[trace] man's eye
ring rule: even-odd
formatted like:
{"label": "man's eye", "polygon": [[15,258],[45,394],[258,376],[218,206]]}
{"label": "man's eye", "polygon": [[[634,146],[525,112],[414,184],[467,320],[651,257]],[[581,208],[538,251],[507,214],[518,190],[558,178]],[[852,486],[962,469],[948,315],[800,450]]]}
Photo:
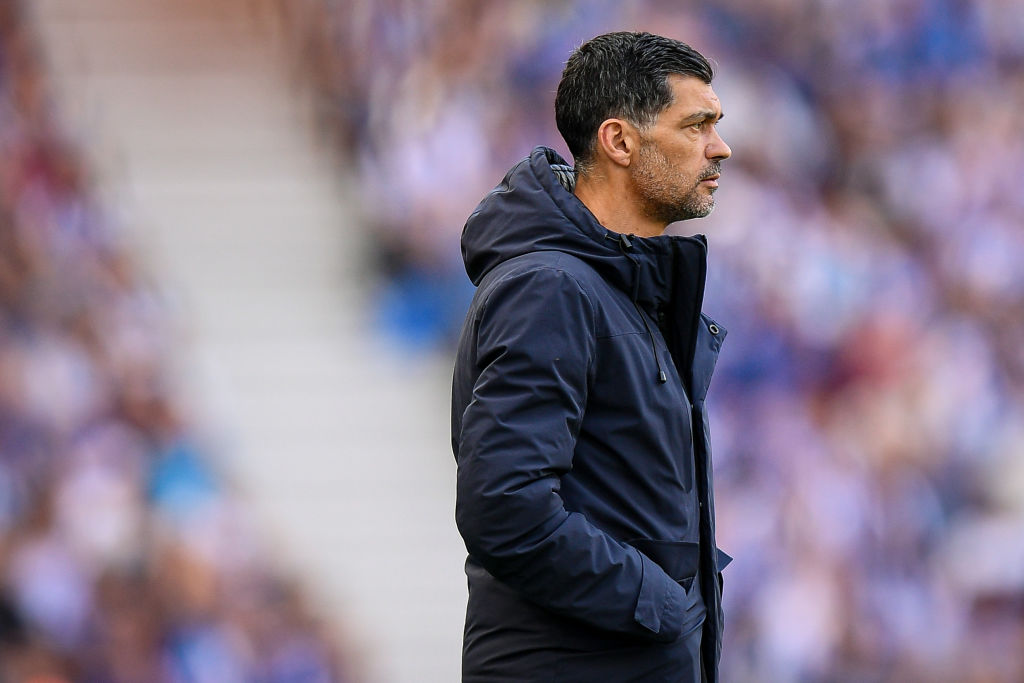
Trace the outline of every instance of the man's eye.
{"label": "man's eye", "polygon": [[692,124],[691,127],[695,130],[700,131],[704,130],[705,122],[703,121]]}

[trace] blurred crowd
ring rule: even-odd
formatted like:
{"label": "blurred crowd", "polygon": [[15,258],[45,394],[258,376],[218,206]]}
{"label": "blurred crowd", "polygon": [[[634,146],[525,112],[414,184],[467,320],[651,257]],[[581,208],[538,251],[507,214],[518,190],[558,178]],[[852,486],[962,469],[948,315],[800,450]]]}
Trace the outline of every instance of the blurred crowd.
{"label": "blurred crowd", "polygon": [[272,566],[246,509],[220,473],[175,393],[175,334],[162,293],[140,274],[109,215],[101,207],[76,144],[64,135],[50,99],[47,77],[33,36],[17,2],[0,2],[0,680],[6,683],[321,682],[344,680],[334,636],[309,607],[299,585]]}
{"label": "blurred crowd", "polygon": [[535,144],[565,149],[553,125],[553,96],[564,61],[578,43],[605,30],[648,30],[685,40],[713,58],[726,117],[719,129],[732,148],[713,216],[669,230],[709,234],[711,265],[705,310],[730,330],[711,392],[720,545],[737,558],[726,572],[726,681],[1024,681],[1024,250],[1024,7],[1016,0],[720,0],[714,3],[590,0],[479,2],[471,0],[331,0],[287,6],[304,52],[298,68],[316,83],[323,121],[360,186],[365,221],[376,240],[382,277],[378,307],[383,328],[418,346],[444,346],[458,330],[470,293],[459,255],[459,231],[476,202]]}

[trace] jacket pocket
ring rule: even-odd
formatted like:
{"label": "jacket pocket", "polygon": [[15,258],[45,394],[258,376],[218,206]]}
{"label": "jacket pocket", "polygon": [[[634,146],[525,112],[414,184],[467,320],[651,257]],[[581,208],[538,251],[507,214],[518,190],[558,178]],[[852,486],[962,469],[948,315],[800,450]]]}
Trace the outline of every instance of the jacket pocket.
{"label": "jacket pocket", "polygon": [[698,568],[699,558],[699,551],[698,544],[693,542],[657,540],[651,539],[634,539],[627,542],[660,566],[670,578],[681,584],[689,592]]}

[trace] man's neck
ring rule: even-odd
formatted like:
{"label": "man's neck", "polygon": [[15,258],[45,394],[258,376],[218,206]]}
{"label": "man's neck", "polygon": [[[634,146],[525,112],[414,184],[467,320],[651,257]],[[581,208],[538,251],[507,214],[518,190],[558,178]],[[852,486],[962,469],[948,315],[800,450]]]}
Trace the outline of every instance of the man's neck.
{"label": "man's neck", "polygon": [[668,226],[642,214],[637,208],[636,203],[626,187],[615,187],[614,183],[604,178],[598,178],[580,174],[577,178],[574,193],[577,197],[595,217],[602,226],[614,232],[645,237],[661,235]]}

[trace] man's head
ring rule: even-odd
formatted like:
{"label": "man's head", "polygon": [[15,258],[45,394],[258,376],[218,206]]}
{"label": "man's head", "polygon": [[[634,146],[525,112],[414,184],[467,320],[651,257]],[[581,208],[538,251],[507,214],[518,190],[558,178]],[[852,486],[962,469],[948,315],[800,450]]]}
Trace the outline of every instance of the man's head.
{"label": "man's head", "polygon": [[615,176],[629,200],[635,202],[637,210],[653,222],[666,224],[678,220],[708,215],[714,206],[713,194],[721,161],[732,153],[714,128],[721,115],[720,104],[710,85],[714,73],[709,63],[700,53],[682,42],[646,33],[622,33],[603,34],[583,44],[570,56],[560,82],[555,102],[556,122],[571,151],[581,178]]}

